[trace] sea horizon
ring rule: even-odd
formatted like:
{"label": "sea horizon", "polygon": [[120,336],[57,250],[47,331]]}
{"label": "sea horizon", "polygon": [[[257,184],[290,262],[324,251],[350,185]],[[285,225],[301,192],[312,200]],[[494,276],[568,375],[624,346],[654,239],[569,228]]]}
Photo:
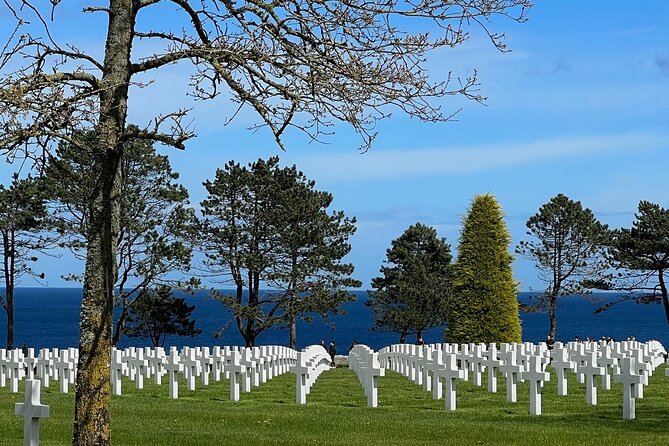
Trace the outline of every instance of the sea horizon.
{"label": "sea horizon", "polygon": [[[669,328],[660,305],[629,302],[620,303],[601,313],[593,314],[596,308],[620,296],[616,293],[604,292],[585,297],[566,297],[558,299],[556,340],[566,342],[578,336],[580,339],[610,337],[620,341],[632,336],[641,341],[656,339],[669,347]],[[82,287],[16,287],[15,292],[15,346],[25,345],[36,348],[57,348],[76,347],[78,343],[79,314],[82,294]],[[399,334],[372,331],[372,311],[364,305],[367,296],[367,290],[349,290],[356,295],[356,301],[347,303],[342,307],[348,313],[330,316],[329,321],[324,321],[317,315],[311,323],[297,321],[297,349],[322,341],[334,341],[339,353],[347,354],[349,346],[354,340],[376,349],[399,342]],[[169,336],[165,347],[232,345],[245,345],[229,312],[221,303],[207,296],[210,289],[202,289],[193,294],[179,294],[195,307],[192,317],[203,333],[195,338]],[[528,313],[520,312],[523,331],[523,341],[538,342],[545,340],[548,330],[548,317],[546,313]],[[288,345],[289,333],[287,328],[274,328],[258,335],[257,345]],[[423,338],[428,343],[443,342],[444,326],[424,331]],[[120,348],[131,346],[151,346],[150,340],[122,336],[118,344]],[[6,345],[6,313],[0,310],[0,346]],[[523,291],[519,293],[519,302],[524,302],[541,291]],[[223,327],[221,338],[213,335]],[[415,342],[415,336],[409,336],[406,342]],[[217,291],[232,291],[224,288]]]}

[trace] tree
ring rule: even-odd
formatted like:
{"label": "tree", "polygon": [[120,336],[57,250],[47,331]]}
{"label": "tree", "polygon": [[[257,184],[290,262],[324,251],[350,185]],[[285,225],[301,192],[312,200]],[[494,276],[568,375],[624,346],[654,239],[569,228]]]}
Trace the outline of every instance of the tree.
{"label": "tree", "polygon": [[0,304],[7,315],[6,349],[14,349],[14,294],[15,286],[20,282],[20,278],[25,275],[40,279],[44,279],[44,274],[35,271],[31,265],[38,260],[37,254],[42,254],[53,245],[53,239],[45,232],[48,228],[44,188],[39,179],[28,177],[20,180],[18,174],[14,174],[9,189],[0,184],[0,242],[2,258],[2,270],[0,276],[4,282],[4,299],[0,294]]}
{"label": "tree", "polygon": [[623,228],[610,231],[610,240],[608,248],[609,260],[618,273],[598,282],[592,285],[601,289],[619,291],[626,293],[621,300],[610,302],[599,308],[596,312],[603,311],[620,302],[629,300],[646,304],[653,303],[662,304],[667,322],[669,323],[669,300],[667,288],[667,273],[669,269],[669,210],[649,201],[641,201],[638,206],[638,210],[631,228]]}
{"label": "tree", "polygon": [[[342,212],[326,213],[332,199],[331,194],[315,190],[315,183],[309,180],[295,167],[280,168],[278,156],[265,161],[261,159],[244,167],[231,161],[222,169],[217,170],[215,180],[203,183],[210,194],[202,204],[203,219],[200,239],[206,255],[205,267],[211,276],[228,277],[235,287],[234,295],[215,293],[216,297],[232,310],[239,331],[248,346],[253,346],[258,335],[272,326],[284,324],[290,326],[290,342],[293,347],[296,343],[295,319],[310,313],[318,313],[325,317],[332,312],[338,312],[341,304],[355,297],[344,288],[357,286],[361,283],[350,278],[354,266],[340,262],[350,250],[347,238],[355,232],[354,220],[347,219]],[[271,290],[260,290],[265,283]]]}
{"label": "tree", "polygon": [[[328,132],[335,121],[347,122],[362,136],[364,148],[372,142],[376,122],[389,116],[393,107],[420,119],[436,122],[449,120],[451,114],[443,113],[436,99],[454,94],[481,102],[476,75],[463,79],[429,80],[425,67],[427,56],[434,49],[457,46],[467,40],[467,24],[478,24],[497,48],[504,49],[503,34],[492,33],[484,22],[499,15],[523,21],[531,0],[425,1],[419,3],[365,2],[361,3],[290,0],[235,3],[216,0],[114,0],[84,8],[84,12],[105,14],[108,20],[104,51],[85,53],[77,43],[58,44],[49,28],[60,24],[54,11],[62,3],[57,0],[44,6],[30,0],[4,0],[2,8],[16,19],[16,29],[5,31],[0,58],[0,149],[11,157],[27,156],[38,162],[44,160],[53,140],[69,140],[76,129],[96,128],[99,169],[90,213],[80,329],[79,361],[75,397],[73,445],[110,445],[110,364],[116,252],[121,210],[123,142],[134,137],[156,141],[179,148],[193,135],[185,123],[185,109],[157,115],[150,125],[134,131],[126,126],[130,83],[141,88],[159,68],[181,62],[193,64],[192,95],[206,100],[227,91],[240,107],[251,107],[281,146],[281,137],[288,128],[300,129],[316,139]],[[163,47],[154,54],[133,50],[143,40],[143,50]],[[170,5],[168,23],[160,7]],[[55,21],[50,26],[43,17],[50,17]]]}
{"label": "tree", "polygon": [[350,277],[354,271],[354,265],[341,261],[352,250],[348,240],[356,231],[356,218],[348,219],[342,211],[327,212],[334,198],[329,192],[315,190],[315,181],[309,179],[294,166],[281,169],[277,168],[278,158],[271,158],[268,163],[275,166],[273,174],[281,178],[281,186],[276,189],[278,206],[273,225],[278,237],[273,256],[275,261],[270,270],[267,280],[268,287],[280,293],[274,293],[273,299],[282,306],[283,320],[278,323],[289,327],[289,347],[296,348],[297,342],[296,322],[298,318],[310,323],[315,313],[326,321],[330,314],[343,314],[341,304],[354,300],[356,296],[347,289],[361,287],[361,282]]}
{"label": "tree", "polygon": [[166,286],[161,286],[156,289],[143,289],[135,300],[135,304],[130,308],[126,324],[123,329],[128,337],[149,338],[154,347],[164,347],[168,335],[196,337],[203,331],[195,327],[195,321],[190,319],[192,312],[196,309],[194,305],[190,306],[186,303],[184,298],[175,298],[172,289]]}
{"label": "tree", "polygon": [[446,342],[460,343],[521,342],[521,329],[517,296],[517,283],[513,280],[512,267],[513,257],[508,251],[511,238],[503,219],[503,214],[497,200],[490,194],[474,196],[472,204],[463,222],[457,259],[454,270],[453,293],[448,309],[448,323],[446,333]]}
{"label": "tree", "polygon": [[[116,248],[115,299],[121,309],[111,343],[115,346],[121,335],[130,308],[141,293],[162,284],[184,290],[197,286],[197,280],[179,277],[175,273],[185,274],[189,269],[192,255],[192,244],[196,223],[194,210],[189,206],[188,191],[177,182],[179,174],[172,171],[168,157],[156,154],[152,141],[133,139],[125,142],[123,148],[120,229]],[[90,207],[95,191],[95,180],[98,169],[96,142],[97,138],[94,132],[83,132],[73,137],[80,145],[62,142],[46,167],[46,180],[53,197],[52,213],[59,224],[58,229],[63,240],[61,244],[68,247],[80,258],[85,258],[87,237],[90,230]],[[82,280],[81,275],[73,274],[66,278],[72,280]]]}
{"label": "tree", "polygon": [[578,294],[582,295],[590,291],[586,286],[588,281],[595,280],[603,275],[608,267],[604,257],[604,247],[608,228],[597,220],[590,209],[583,208],[580,202],[575,202],[560,193],[540,208],[538,212],[527,221],[528,235],[534,237],[534,240],[520,242],[515,252],[534,261],[539,271],[539,278],[548,285],[542,295],[537,296],[537,303],[530,309],[543,311],[548,310],[549,318],[549,327],[548,338],[555,341],[556,331],[556,309],[558,297]]}
{"label": "tree", "polygon": [[422,338],[423,331],[442,325],[445,319],[445,311],[450,293],[452,271],[450,247],[443,238],[438,238],[435,229],[417,222],[405,230],[401,236],[391,242],[391,247],[386,252],[387,258],[380,270],[382,276],[371,279],[374,290],[369,292],[369,299],[364,303],[374,311],[374,330],[383,331],[400,332],[399,342],[404,343],[408,334],[415,334],[417,339]]}

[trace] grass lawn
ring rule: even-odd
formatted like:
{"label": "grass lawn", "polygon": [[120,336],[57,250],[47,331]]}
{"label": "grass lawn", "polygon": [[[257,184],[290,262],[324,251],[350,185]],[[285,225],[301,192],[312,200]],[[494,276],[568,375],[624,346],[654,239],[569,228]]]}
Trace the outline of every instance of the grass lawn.
{"label": "grass lawn", "polygon": [[[469,382],[457,382],[457,412],[445,412],[443,400],[434,401],[430,394],[400,375],[390,372],[379,381],[379,407],[374,409],[366,407],[366,400],[353,372],[340,368],[323,373],[313,387],[306,406],[295,405],[294,375],[288,374],[276,378],[242,396],[240,402],[229,402],[228,380],[189,392],[182,381],[179,400],[169,400],[166,384],[156,387],[150,379],[143,390],[136,390],[129,380],[123,382],[123,396],[113,397],[112,432],[114,445],[228,445],[296,444],[359,445],[604,445],[609,446],[669,444],[669,377],[665,377],[663,365],[652,377],[642,400],[637,400],[635,421],[622,421],[622,387],[616,383],[610,392],[598,391],[598,406],[588,406],[585,402],[585,387],[572,379],[569,384],[569,396],[557,397],[555,381],[546,383],[543,394],[543,416],[529,416],[528,383],[519,384],[517,404],[505,402],[505,381],[500,377],[496,394],[488,393],[485,384],[480,389]],[[42,391],[42,403],[50,405],[52,417],[41,422],[41,445],[69,445],[72,432],[73,394],[59,394],[57,382],[52,382],[51,387]],[[23,385],[19,394],[10,394],[8,388],[0,388],[0,446],[22,444],[22,418],[14,416],[14,403],[23,401]]]}

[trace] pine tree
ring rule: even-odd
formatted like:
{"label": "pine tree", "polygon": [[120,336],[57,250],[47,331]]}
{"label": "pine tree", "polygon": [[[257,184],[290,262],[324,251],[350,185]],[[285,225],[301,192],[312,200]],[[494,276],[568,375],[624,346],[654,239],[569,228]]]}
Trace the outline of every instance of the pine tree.
{"label": "pine tree", "polygon": [[399,238],[392,241],[392,246],[387,251],[386,265],[381,267],[382,276],[372,279],[372,286],[375,290],[369,292],[370,297],[366,303],[374,313],[374,331],[400,332],[400,343],[404,343],[408,334],[416,334],[417,340],[422,338],[422,331],[442,325],[444,321],[444,309],[448,301],[452,271],[450,247],[443,238],[438,238],[435,229],[417,222],[408,228]]}
{"label": "pine tree", "polygon": [[168,335],[195,337],[202,333],[202,330],[195,327],[195,321],[190,318],[196,306],[186,304],[185,299],[175,297],[171,288],[167,286],[160,286],[156,289],[143,289],[135,300],[135,305],[130,308],[127,323],[123,328],[128,337],[149,338],[154,347],[164,347]]}
{"label": "pine tree", "polygon": [[532,236],[530,240],[520,242],[516,249],[516,253],[534,261],[539,271],[539,277],[547,286],[542,294],[532,297],[536,302],[526,306],[525,311],[548,311],[549,319],[548,339],[552,341],[556,339],[557,316],[556,311],[558,297],[573,295],[584,295],[590,293],[586,283],[601,277],[609,266],[604,258],[604,245],[607,238],[607,227],[597,220],[591,210],[583,207],[579,201],[575,202],[560,193],[540,208],[538,213],[530,217],[526,225],[528,229],[527,235]]}
{"label": "pine tree", "polygon": [[204,268],[210,275],[233,285],[235,290],[231,293],[212,292],[213,297],[219,300],[232,311],[238,329],[248,348],[254,346],[256,337],[265,330],[275,326],[290,327],[290,342],[293,347],[296,342],[296,322],[298,318],[309,321],[315,314],[327,319],[328,314],[342,312],[340,306],[345,302],[354,300],[355,296],[345,289],[360,286],[360,282],[350,277],[354,269],[352,264],[343,263],[342,258],[351,250],[347,240],[355,231],[355,219],[349,219],[341,212],[327,212],[332,200],[332,195],[315,189],[315,183],[294,167],[280,168],[278,156],[266,160],[260,159],[244,168],[232,160],[222,169],[217,170],[215,179],[204,183],[209,195],[202,203],[203,217],[200,234],[200,244],[205,255]]}
{"label": "pine tree", "polygon": [[449,304],[446,342],[462,343],[517,342],[521,342],[521,330],[517,297],[517,283],[513,280],[511,265],[513,258],[509,251],[510,235],[503,220],[503,214],[497,200],[490,194],[475,196],[464,222],[460,239],[459,253],[454,272],[453,295]]}

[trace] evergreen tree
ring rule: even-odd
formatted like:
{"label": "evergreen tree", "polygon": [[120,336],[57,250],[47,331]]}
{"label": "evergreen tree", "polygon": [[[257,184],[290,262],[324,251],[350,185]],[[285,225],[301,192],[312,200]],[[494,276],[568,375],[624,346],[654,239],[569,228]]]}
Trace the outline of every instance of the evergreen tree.
{"label": "evergreen tree", "polygon": [[669,296],[667,285],[669,266],[669,209],[664,208],[657,204],[646,201],[641,201],[638,206],[638,212],[631,228],[623,228],[610,231],[609,258],[613,267],[618,270],[617,274],[609,276],[608,279],[595,284],[600,289],[619,291],[625,293],[620,300],[611,302],[598,309],[597,312],[603,311],[620,302],[630,300],[640,303],[648,304],[653,303],[662,304],[666,320],[669,324]]}
{"label": "evergreen tree", "polygon": [[[291,327],[291,345],[296,343],[295,322],[299,316],[309,321],[311,314],[319,314],[325,317],[330,313],[340,311],[341,303],[355,299],[345,288],[359,286],[359,282],[350,278],[353,271],[353,265],[340,262],[351,248],[346,239],[355,232],[354,220],[348,220],[342,212],[326,213],[333,198],[330,194],[314,190],[315,184],[294,167],[280,168],[278,156],[265,161],[261,159],[244,167],[232,161],[217,171],[215,180],[203,183],[210,194],[202,203],[201,244],[206,255],[205,268],[212,277],[223,278],[236,287],[232,294],[212,293],[232,311],[237,327],[247,346],[253,346],[258,335],[265,330],[276,325]],[[270,290],[260,290],[265,283]]]}
{"label": "evergreen tree", "polygon": [[503,214],[497,201],[491,194],[475,196],[463,224],[457,260],[454,268],[453,294],[448,307],[448,323],[446,333],[446,342],[460,343],[521,342],[521,329],[517,296],[517,285],[513,278],[511,265],[513,258],[509,251],[510,235],[503,220]]}
{"label": "evergreen tree", "polygon": [[45,202],[46,198],[43,184],[40,179],[29,177],[22,180],[14,173],[9,189],[0,184],[0,254],[2,258],[2,268],[0,272],[4,287],[4,297],[0,294],[0,305],[4,310],[7,316],[6,349],[14,349],[14,291],[22,276],[29,276],[39,279],[43,279],[45,275],[34,270],[32,265],[38,260],[37,254],[42,254],[55,243],[46,232],[48,226],[48,217]]}
{"label": "evergreen tree", "polygon": [[445,316],[445,309],[449,298],[452,272],[450,247],[443,238],[438,238],[435,229],[417,222],[405,230],[400,237],[392,241],[391,246],[387,251],[387,259],[381,269],[382,276],[371,279],[374,291],[370,291],[366,304],[374,313],[374,330],[396,332],[400,334],[399,342],[404,343],[408,334],[415,334],[417,340],[422,338],[423,331],[443,324]]}
{"label": "evergreen tree", "polygon": [[161,286],[156,289],[143,289],[134,301],[134,305],[130,307],[126,325],[122,328],[128,337],[149,338],[154,347],[164,347],[168,335],[196,337],[203,331],[195,327],[195,321],[189,318],[196,307],[187,305],[184,298],[175,298],[172,289],[166,286]]}
{"label": "evergreen tree", "polygon": [[267,279],[268,287],[280,293],[274,293],[274,299],[282,305],[283,320],[279,323],[289,328],[289,346],[295,349],[297,343],[296,320],[301,319],[309,323],[316,314],[327,321],[331,314],[344,313],[341,304],[355,300],[355,295],[346,289],[361,287],[361,282],[350,277],[354,270],[353,264],[341,262],[351,249],[348,239],[355,233],[355,218],[348,219],[342,211],[327,212],[334,198],[331,193],[315,190],[315,182],[307,178],[293,166],[276,170],[274,174],[280,185],[277,189],[277,208],[274,214],[274,226],[278,238],[273,256],[275,260]]}
{"label": "evergreen tree", "polygon": [[534,240],[520,242],[516,249],[517,253],[535,261],[540,273],[540,279],[546,283],[547,287],[542,295],[536,296],[538,302],[528,307],[529,310],[548,311],[549,319],[548,339],[555,340],[557,322],[556,309],[558,297],[570,295],[583,295],[589,292],[585,284],[602,276],[607,268],[607,263],[604,258],[604,248],[608,228],[597,220],[590,209],[584,209],[580,202],[574,202],[561,193],[540,208],[539,212],[527,221],[528,235],[533,236]]}
{"label": "evergreen tree", "polygon": [[[148,290],[159,285],[167,285],[184,290],[197,286],[197,280],[184,276],[190,268],[192,244],[196,222],[194,211],[189,205],[189,194],[185,187],[178,183],[179,174],[172,171],[168,157],[157,154],[151,141],[132,139],[125,142],[122,171],[121,210],[116,250],[117,254],[114,273],[115,303],[121,308],[112,339],[114,345],[119,341],[130,308],[143,290]],[[89,237],[91,208],[95,191],[96,176],[99,170],[99,161],[96,157],[96,133],[83,131],[75,136],[76,143],[61,143],[57,150],[57,154],[47,166],[46,179],[53,197],[52,214],[58,222],[58,229],[62,239],[61,244],[71,249],[78,258],[83,259],[86,254],[86,241]],[[83,278],[78,274],[70,274],[66,279],[78,281]]]}

